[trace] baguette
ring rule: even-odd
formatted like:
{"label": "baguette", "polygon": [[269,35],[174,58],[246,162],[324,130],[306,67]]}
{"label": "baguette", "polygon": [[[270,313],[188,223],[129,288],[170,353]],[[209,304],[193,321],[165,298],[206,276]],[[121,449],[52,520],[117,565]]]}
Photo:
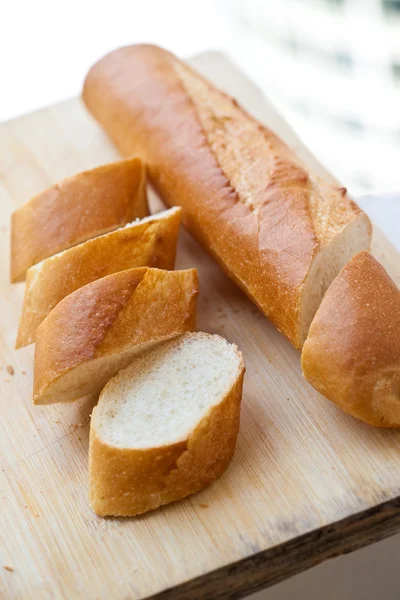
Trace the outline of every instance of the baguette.
{"label": "baguette", "polygon": [[370,245],[371,227],[368,218],[348,196],[345,189],[332,186],[307,170],[291,150],[273,133],[241,109],[233,99],[219,91],[188,66],[166,51],[154,46],[139,45],[119,49],[106,56],[91,69],[84,84],[83,99],[87,107],[107,132],[123,155],[138,152],[147,163],[150,179],[167,204],[183,206],[182,222],[234,280],[297,348],[302,346],[314,314],[329,284],[353,255]]}
{"label": "baguette", "polygon": [[308,337],[303,348],[301,361],[304,376],[314,387],[343,410],[366,423],[379,427],[400,427],[400,291],[382,266],[367,252],[361,252],[346,265],[332,284],[321,304],[311,325]]}
{"label": "baguette", "polygon": [[91,421],[89,458],[90,500],[94,511],[101,516],[133,516],[182,498],[203,488],[217,478],[226,468],[233,454],[240,421],[240,407],[244,369],[243,359],[238,349],[219,336],[200,333],[182,335],[177,339],[165,343],[137,358],[106,385],[93,412]]}
{"label": "baguette", "polygon": [[148,215],[145,168],[141,160],[137,158],[126,160],[99,167],[68,178],[40,193],[13,213],[11,219],[11,282],[16,283],[24,280],[28,268],[46,258],[91,238],[113,230],[131,221]]}
{"label": "baguette", "polygon": [[109,274],[135,267],[147,266],[173,270],[175,259],[181,209],[175,208],[130,224],[123,228],[90,240],[50,257],[28,269],[22,314],[16,344],[17,348],[35,342],[36,331],[40,324],[57,304],[68,295],[83,286]]}
{"label": "baguette", "polygon": [[104,277],[77,290],[62,300],[52,311],[39,327],[37,331],[34,366],[34,390],[33,399],[35,404],[48,404],[58,402],[70,402],[86,395],[99,393],[105,383],[121,369],[127,366],[134,355],[155,344],[194,329],[198,282],[197,271],[193,269],[184,271],[167,271],[143,267],[123,271]]}

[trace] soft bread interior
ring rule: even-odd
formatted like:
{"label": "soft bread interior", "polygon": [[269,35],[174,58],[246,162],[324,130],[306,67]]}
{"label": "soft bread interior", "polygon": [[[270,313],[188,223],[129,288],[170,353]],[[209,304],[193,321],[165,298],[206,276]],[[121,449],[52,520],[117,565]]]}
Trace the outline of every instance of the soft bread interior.
{"label": "soft bread interior", "polygon": [[355,218],[323,248],[315,258],[313,262],[305,282],[302,298],[302,305],[300,313],[300,326],[301,346],[305,342],[311,323],[320,304],[328,288],[344,266],[361,250],[369,249],[370,243],[370,224],[368,218],[365,214],[361,214]]}
{"label": "soft bread interior", "polygon": [[92,419],[92,424],[99,439],[105,444],[119,448],[145,449],[167,445],[186,440],[190,433],[203,418],[211,407],[221,402],[238,379],[242,368],[242,359],[235,346],[218,336],[201,333],[186,334],[138,356],[131,364],[108,383],[102,393]]}

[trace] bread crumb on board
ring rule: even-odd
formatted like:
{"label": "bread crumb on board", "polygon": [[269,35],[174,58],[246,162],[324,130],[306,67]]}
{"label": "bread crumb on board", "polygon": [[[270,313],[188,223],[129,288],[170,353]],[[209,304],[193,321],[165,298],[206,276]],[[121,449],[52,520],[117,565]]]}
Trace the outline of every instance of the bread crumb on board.
{"label": "bread crumb on board", "polygon": [[72,432],[76,431],[79,428],[83,428],[84,425],[81,421],[80,423],[70,424],[69,428],[72,429]]}
{"label": "bread crumb on board", "polygon": [[206,503],[202,503],[198,506],[200,506],[200,508],[209,508],[210,505]]}
{"label": "bread crumb on board", "polygon": [[14,572],[14,568],[12,566],[8,565],[4,565],[4,569],[7,571],[12,572]]}
{"label": "bread crumb on board", "polygon": [[13,366],[11,365],[7,365],[6,369],[7,371],[10,375],[14,375],[15,372]]}

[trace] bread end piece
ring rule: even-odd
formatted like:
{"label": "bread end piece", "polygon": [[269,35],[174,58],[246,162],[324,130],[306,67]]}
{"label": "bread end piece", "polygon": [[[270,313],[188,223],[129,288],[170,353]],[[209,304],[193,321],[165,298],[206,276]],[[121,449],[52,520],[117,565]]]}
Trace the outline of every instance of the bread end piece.
{"label": "bread end piece", "polygon": [[344,411],[372,426],[396,428],[400,427],[400,291],[384,269],[369,252],[363,251],[358,254],[345,266],[329,288],[313,320],[302,352],[301,363],[304,376],[310,384]]}
{"label": "bread end piece", "polygon": [[149,214],[146,190],[146,172],[144,164],[140,158],[132,158],[97,167],[65,179],[40,193],[27,202],[13,213],[11,219],[11,231],[10,278],[12,283],[24,281],[27,269],[48,257],[97,236],[121,227],[135,219],[144,217]]}
{"label": "bread end piece", "polygon": [[[240,410],[243,380],[245,369],[242,356],[235,346],[229,345],[237,355],[236,376],[223,397],[206,412],[187,436],[174,442],[149,448],[123,448],[104,442],[97,430],[103,417],[100,413],[104,396],[107,395],[109,387],[115,385],[113,379],[102,392],[98,406],[93,411],[90,435],[89,465],[90,481],[90,502],[95,513],[100,516],[135,516],[190,495],[209,485],[225,471],[233,455],[240,421]],[[176,340],[163,344],[164,348],[181,342],[194,336],[212,340],[220,337],[201,333],[185,334]],[[150,388],[148,394],[149,407],[153,400]],[[115,379],[124,378],[124,372],[120,372]]]}

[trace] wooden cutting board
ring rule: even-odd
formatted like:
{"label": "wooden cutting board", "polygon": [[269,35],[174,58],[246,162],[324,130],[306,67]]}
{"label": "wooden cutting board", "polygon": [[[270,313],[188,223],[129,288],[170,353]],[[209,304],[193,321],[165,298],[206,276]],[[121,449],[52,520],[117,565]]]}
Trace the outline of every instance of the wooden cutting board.
{"label": "wooden cutting board", "polygon": [[[198,323],[199,329],[222,334],[239,345],[247,364],[244,391],[241,429],[234,458],[226,474],[202,493],[137,519],[100,519],[89,508],[87,459],[90,404],[86,401],[64,406],[34,407],[31,402],[33,348],[13,350],[24,289],[24,285],[9,285],[9,221],[11,212],[41,189],[75,172],[118,159],[118,154],[76,98],[0,126],[0,367],[0,597],[17,599],[46,598],[119,600],[152,597],[174,599],[236,598],[273,583],[335,555],[369,543],[393,533],[400,525],[400,432],[373,429],[345,415],[316,392],[301,377],[299,355],[189,237],[182,233],[177,267],[198,266],[201,284]],[[302,155],[304,160],[321,174],[328,176],[253,84],[218,53],[206,53],[192,60],[197,68],[237,98],[246,108],[275,130]],[[399,257],[387,240],[376,231],[373,250],[399,284],[400,276]],[[153,197],[153,210],[161,207],[159,200]]]}

